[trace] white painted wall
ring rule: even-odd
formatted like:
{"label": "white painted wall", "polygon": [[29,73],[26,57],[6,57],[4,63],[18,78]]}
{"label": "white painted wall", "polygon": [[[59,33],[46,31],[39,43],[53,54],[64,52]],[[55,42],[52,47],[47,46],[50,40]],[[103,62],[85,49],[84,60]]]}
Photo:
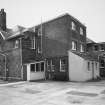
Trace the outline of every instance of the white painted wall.
{"label": "white painted wall", "polygon": [[45,73],[43,72],[30,72],[30,80],[38,80],[46,78],[45,77]]}
{"label": "white painted wall", "polygon": [[84,64],[83,66],[84,59],[83,59],[80,57],[71,52],[69,52],[69,80],[72,81],[84,81],[84,77],[85,79],[84,75],[85,75],[83,71],[83,68]]}
{"label": "white painted wall", "polygon": [[[93,61],[87,60],[86,60],[83,58],[75,54],[70,51],[68,52],[69,58],[69,80],[72,81],[84,81],[92,79],[93,75],[92,72],[93,74],[92,69],[92,63]],[[96,64],[95,66],[96,61],[94,61],[94,73],[94,78],[98,78],[96,77],[99,76],[99,64],[97,61],[97,71],[96,68]],[[90,66],[90,70],[88,70],[88,63],[89,61],[91,65]]]}

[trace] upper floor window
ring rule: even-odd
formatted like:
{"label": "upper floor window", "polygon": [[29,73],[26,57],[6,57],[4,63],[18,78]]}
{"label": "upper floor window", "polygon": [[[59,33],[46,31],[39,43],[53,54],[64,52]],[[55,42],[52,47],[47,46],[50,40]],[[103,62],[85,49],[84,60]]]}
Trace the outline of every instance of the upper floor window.
{"label": "upper floor window", "polygon": [[100,51],[104,51],[104,45],[100,45]]}
{"label": "upper floor window", "polygon": [[98,46],[96,44],[94,47],[94,51],[98,51]]}
{"label": "upper floor window", "polygon": [[19,48],[19,40],[16,40],[15,43],[15,48]]}
{"label": "upper floor window", "polygon": [[84,28],[80,27],[80,34],[83,35],[83,29]]}
{"label": "upper floor window", "polygon": [[77,43],[74,41],[72,41],[72,50],[77,50]]}
{"label": "upper floor window", "polygon": [[72,30],[76,30],[76,25],[72,20],[71,27],[72,25]]}
{"label": "upper floor window", "polygon": [[34,49],[35,49],[35,37],[32,37],[31,40],[31,48]]}
{"label": "upper floor window", "polygon": [[80,52],[84,52],[84,45],[82,44],[80,44]]}
{"label": "upper floor window", "polygon": [[41,36],[42,35],[42,31],[41,26],[38,30],[38,36]]}

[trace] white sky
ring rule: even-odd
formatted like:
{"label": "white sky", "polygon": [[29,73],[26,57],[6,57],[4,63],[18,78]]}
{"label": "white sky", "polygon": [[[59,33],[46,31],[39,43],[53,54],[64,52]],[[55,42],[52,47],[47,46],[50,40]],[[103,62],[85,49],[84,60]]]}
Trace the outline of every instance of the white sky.
{"label": "white sky", "polygon": [[27,27],[35,26],[35,25],[40,23],[41,22],[41,18],[42,16],[42,21],[45,21],[53,18],[63,14],[65,13],[69,13],[70,14],[79,20],[84,24],[86,25],[87,29],[87,36],[97,42],[101,42],[104,41],[105,43],[105,0],[0,0],[0,8],[4,8],[7,14],[7,27],[10,28],[15,26],[16,25],[21,25]]}

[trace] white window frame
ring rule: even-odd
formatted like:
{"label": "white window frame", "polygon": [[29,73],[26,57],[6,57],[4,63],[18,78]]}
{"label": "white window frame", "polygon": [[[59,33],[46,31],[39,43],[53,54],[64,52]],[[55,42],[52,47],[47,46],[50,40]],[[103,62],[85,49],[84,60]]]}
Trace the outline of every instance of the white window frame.
{"label": "white window frame", "polygon": [[55,68],[55,65],[52,64],[52,59],[51,62],[51,70],[53,73],[55,70],[56,69],[52,69],[53,68]]}
{"label": "white window frame", "polygon": [[76,41],[72,41],[72,50],[76,50],[75,51],[77,50],[77,45]]}
{"label": "white window frame", "polygon": [[64,59],[60,59],[60,72],[65,72],[67,70],[65,69],[66,70],[62,69],[62,66],[66,66],[66,64],[62,64],[62,60]]}
{"label": "white window frame", "polygon": [[84,28],[80,27],[80,35],[81,35],[85,34],[83,33],[83,29]]}
{"label": "white window frame", "polygon": [[47,60],[47,70],[48,71],[50,71],[50,69],[49,70],[48,67],[49,69],[51,65],[51,60],[49,65]]}
{"label": "white window frame", "polygon": [[75,31],[76,29],[76,25],[72,20],[71,25],[71,29]]}
{"label": "white window frame", "polygon": [[13,48],[19,48],[19,40],[15,40],[15,47]]}
{"label": "white window frame", "polygon": [[84,52],[84,45],[82,44],[80,44],[80,52]]}
{"label": "white window frame", "polygon": [[35,37],[36,36],[32,37],[31,42],[31,49],[35,49],[36,47]]}
{"label": "white window frame", "polygon": [[[45,70],[45,62],[43,61],[38,62],[32,63],[31,62],[30,67],[30,71],[33,72],[44,72]],[[35,66],[35,71],[31,71],[31,63],[32,64],[34,64]],[[38,71],[36,71],[36,65],[38,63],[40,66],[40,70]],[[41,63],[44,63],[44,71],[41,71]]]}

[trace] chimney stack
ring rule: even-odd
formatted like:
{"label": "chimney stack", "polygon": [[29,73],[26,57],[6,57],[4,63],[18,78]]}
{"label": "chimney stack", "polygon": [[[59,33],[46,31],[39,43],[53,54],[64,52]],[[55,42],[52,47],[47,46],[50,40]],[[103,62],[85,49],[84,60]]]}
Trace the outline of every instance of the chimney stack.
{"label": "chimney stack", "polygon": [[3,8],[2,10],[1,8],[0,15],[0,29],[4,31],[6,31],[6,13]]}

